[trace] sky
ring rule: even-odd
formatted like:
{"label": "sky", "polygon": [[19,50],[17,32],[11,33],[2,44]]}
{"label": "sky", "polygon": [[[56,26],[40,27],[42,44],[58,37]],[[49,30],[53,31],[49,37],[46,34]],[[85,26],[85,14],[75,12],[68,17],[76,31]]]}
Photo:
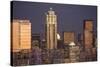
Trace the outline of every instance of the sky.
{"label": "sky", "polygon": [[48,3],[32,2],[18,1],[14,1],[12,2],[11,3],[11,20],[14,19],[26,19],[30,20],[30,21],[32,24],[32,33],[45,33],[46,16],[46,14],[49,10],[50,8],[54,8],[53,9],[55,12],[57,16],[57,26],[58,32],[62,37],[63,33],[63,32],[72,31],[76,33],[74,34],[82,33],[83,31],[83,23],[84,23],[83,21],[87,19],[94,20],[93,24],[94,26],[94,31],[96,35],[97,29],[97,6],[90,5],[92,6],[86,5],[80,5],[64,4]]}

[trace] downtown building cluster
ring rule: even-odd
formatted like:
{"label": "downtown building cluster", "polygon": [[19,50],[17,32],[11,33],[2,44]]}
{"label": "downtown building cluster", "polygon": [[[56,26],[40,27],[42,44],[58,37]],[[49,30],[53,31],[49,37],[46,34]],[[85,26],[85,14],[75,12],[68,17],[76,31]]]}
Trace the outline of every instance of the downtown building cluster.
{"label": "downtown building cluster", "polygon": [[[31,28],[32,26],[30,21],[29,20],[25,20],[13,19],[11,23],[12,28],[11,35],[12,36],[11,40],[11,65],[16,66],[31,65],[48,64],[68,63],[82,62],[91,61],[96,61],[97,59],[97,45],[96,41],[97,39],[95,35],[94,37],[93,24],[93,20],[85,20],[83,23],[83,31],[82,33],[78,35],[78,39],[76,36],[77,35],[76,32],[72,31],[68,32],[68,31],[61,32],[63,33],[63,36],[61,38],[58,36],[57,35],[57,14],[56,16],[55,11],[51,10],[53,9],[51,7],[50,9],[46,15],[45,32],[42,36],[40,33],[32,33]],[[41,35],[42,37],[44,34],[44,36],[41,40]]]}

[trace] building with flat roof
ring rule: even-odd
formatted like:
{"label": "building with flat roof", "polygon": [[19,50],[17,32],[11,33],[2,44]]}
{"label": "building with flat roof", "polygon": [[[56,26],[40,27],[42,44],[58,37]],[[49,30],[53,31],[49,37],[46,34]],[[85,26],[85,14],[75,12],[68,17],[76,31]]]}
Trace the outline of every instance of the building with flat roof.
{"label": "building with flat roof", "polygon": [[13,21],[12,19],[11,28],[11,40],[12,38],[11,47],[11,52],[18,52],[22,50],[29,49],[31,49],[31,24],[29,20],[18,20],[14,19]]}
{"label": "building with flat roof", "polygon": [[68,44],[72,42],[75,42],[75,33],[73,32],[64,32],[64,44]]}
{"label": "building with flat roof", "polygon": [[85,48],[92,48],[93,46],[93,41],[94,43],[93,38],[94,37],[93,33],[94,35],[93,30],[93,20],[85,20],[84,23],[84,29],[83,27],[84,31],[84,36],[83,34],[84,38],[83,36],[84,44]]}

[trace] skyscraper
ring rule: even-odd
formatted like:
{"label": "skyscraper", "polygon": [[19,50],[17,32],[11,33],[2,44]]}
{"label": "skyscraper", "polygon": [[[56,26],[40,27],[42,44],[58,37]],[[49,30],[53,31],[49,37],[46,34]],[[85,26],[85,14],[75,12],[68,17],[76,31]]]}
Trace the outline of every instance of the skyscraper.
{"label": "skyscraper", "polygon": [[[83,41],[86,55],[85,60],[86,61],[91,61],[93,58],[92,59],[93,55],[93,50],[92,52],[93,48],[92,50],[93,46],[93,41],[94,43],[93,38],[94,37],[93,34],[94,34],[93,29],[93,20],[85,20],[84,23],[84,30]],[[95,56],[96,58],[96,53]]]}
{"label": "skyscraper", "polygon": [[85,48],[92,48],[93,46],[93,20],[85,20],[84,23],[84,42]]}
{"label": "skyscraper", "polygon": [[56,49],[57,47],[57,16],[56,16],[54,11],[53,11],[51,7],[50,9],[46,15],[46,34],[47,44],[47,48],[50,49]]}
{"label": "skyscraper", "polygon": [[19,52],[20,50],[29,49],[31,48],[31,24],[29,20],[16,20],[14,19],[11,24],[12,24],[12,33],[11,31],[12,35],[12,43],[11,47],[12,45],[11,50],[13,52]]}

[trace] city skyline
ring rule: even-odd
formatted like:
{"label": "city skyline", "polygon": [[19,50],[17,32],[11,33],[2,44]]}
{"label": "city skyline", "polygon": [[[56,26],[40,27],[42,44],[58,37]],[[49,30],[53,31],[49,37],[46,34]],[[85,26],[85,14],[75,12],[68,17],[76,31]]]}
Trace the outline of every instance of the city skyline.
{"label": "city skyline", "polygon": [[[28,2],[27,2],[16,1],[12,2],[13,4],[13,14],[11,18],[14,19],[29,19],[31,21],[32,25],[32,33],[43,33],[45,32],[45,28],[46,18],[45,20],[46,16],[45,18],[46,13],[49,9],[50,8],[52,7],[53,9],[56,13],[58,17],[57,16],[58,20],[57,18],[58,33],[62,36],[63,33],[62,32],[68,31],[72,31],[76,33],[76,34],[81,33],[83,33],[83,26],[84,20],[89,19],[95,21],[93,22],[95,35],[97,33],[97,29],[96,31],[97,25],[97,18],[96,20],[97,16],[97,9],[96,11],[97,7],[95,6],[87,6],[83,5],[77,6],[79,5],[74,5],[66,4],[68,5],[61,4],[45,3]],[[40,6],[41,4],[41,8]]]}
{"label": "city skyline", "polygon": [[[97,61],[97,35],[97,15],[96,10],[97,12],[97,7],[95,6],[72,5],[66,4],[68,5],[63,4],[47,3],[26,2],[19,1],[12,1],[11,4],[11,31],[11,65],[14,66],[32,65],[45,64],[50,64],[69,63],[82,62],[93,61]],[[17,50],[19,51],[16,51]]]}

